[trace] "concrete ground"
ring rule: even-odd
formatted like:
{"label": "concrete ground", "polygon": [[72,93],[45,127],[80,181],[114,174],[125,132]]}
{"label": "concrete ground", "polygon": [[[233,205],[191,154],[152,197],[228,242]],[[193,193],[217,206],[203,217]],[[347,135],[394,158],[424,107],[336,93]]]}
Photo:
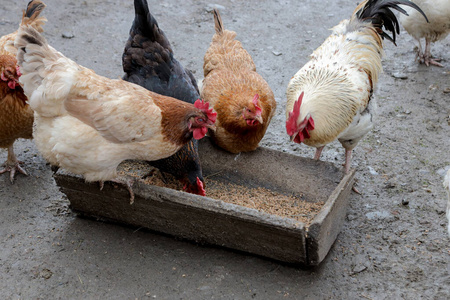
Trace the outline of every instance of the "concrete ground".
{"label": "concrete ground", "polygon": [[[50,168],[39,154],[32,141],[20,140],[14,145],[18,158],[24,161],[29,177],[18,175],[13,186],[5,175],[0,176],[0,299],[450,299],[450,248],[445,215],[446,197],[442,184],[444,172],[450,165],[450,65],[449,38],[432,46],[433,55],[443,58],[444,68],[426,67],[414,61],[414,40],[403,31],[397,40],[398,48],[387,41],[384,68],[376,93],[379,111],[375,129],[365,137],[354,151],[353,167],[357,169],[357,187],[363,195],[352,194],[345,224],[328,256],[319,267],[304,270],[254,256],[214,247],[199,246],[156,233],[79,218],[69,210],[68,201],[55,184]],[[220,2],[224,27],[238,32],[237,37],[253,57],[258,71],[272,86],[279,108],[261,145],[302,156],[312,157],[315,150],[306,146],[289,143],[284,127],[285,91],[288,81],[329,34],[329,29],[343,19],[349,17],[357,5],[356,1],[318,1],[304,0],[248,1],[226,0]],[[132,1],[109,0],[61,1],[47,0],[45,34],[50,44],[68,57],[104,76],[115,78],[122,76],[121,56],[134,15]],[[202,0],[164,1],[149,0],[150,9],[172,43],[177,58],[198,77],[202,78],[202,59],[214,32],[213,17],[210,11],[214,3]],[[27,1],[0,1],[0,35],[15,31]],[[325,147],[322,159],[342,165],[344,152],[338,142]],[[6,150],[1,150],[0,160],[6,159]]]}

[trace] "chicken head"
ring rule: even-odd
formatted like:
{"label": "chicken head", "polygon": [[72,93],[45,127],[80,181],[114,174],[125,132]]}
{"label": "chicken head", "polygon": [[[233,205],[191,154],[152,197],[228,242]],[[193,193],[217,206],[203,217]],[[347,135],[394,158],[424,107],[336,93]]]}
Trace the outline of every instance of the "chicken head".
{"label": "chicken head", "polygon": [[314,125],[314,121],[311,115],[307,114],[303,120],[298,124],[297,121],[300,116],[300,109],[304,93],[302,92],[297,100],[294,104],[293,111],[289,113],[288,121],[287,119],[286,124],[286,130],[291,140],[297,143],[302,143],[305,139],[310,138],[309,130],[310,131],[314,130],[315,126]]}
{"label": "chicken head", "polygon": [[0,64],[2,67],[0,75],[0,79],[5,82],[7,82],[7,84],[10,89],[15,89],[18,85],[19,87],[19,77],[22,75],[17,64],[17,62],[15,58],[8,55],[1,55],[0,58]]}
{"label": "chicken head", "polygon": [[257,93],[250,104],[246,107],[243,110],[242,116],[246,122],[248,126],[255,126],[259,124],[263,124],[262,112],[262,108],[259,104],[259,96]]}
{"label": "chicken head", "polygon": [[206,192],[204,188],[204,184],[197,176],[196,185],[192,185],[186,182],[183,188],[184,191],[189,193],[196,194],[202,196],[206,196]]}
{"label": "chicken head", "polygon": [[216,120],[217,114],[213,109],[214,108],[209,108],[209,103],[205,101],[198,99],[193,105],[203,113],[199,115],[192,116],[189,121],[189,128],[193,133],[193,137],[196,139],[200,139],[204,137],[207,132],[208,128],[215,131],[215,126],[214,124]]}

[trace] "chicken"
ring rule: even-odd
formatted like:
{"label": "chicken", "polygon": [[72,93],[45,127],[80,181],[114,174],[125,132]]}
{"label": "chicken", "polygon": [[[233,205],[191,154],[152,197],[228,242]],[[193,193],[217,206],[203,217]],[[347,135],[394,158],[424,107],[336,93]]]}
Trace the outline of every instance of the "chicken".
{"label": "chicken", "polygon": [[[191,72],[185,69],[174,57],[172,48],[164,33],[159,27],[154,17],[150,14],[146,0],[134,0],[135,17],[123,55],[123,69],[126,74],[122,79],[142,86],[149,90],[159,94],[176,98],[189,103],[193,103],[200,98],[196,81]],[[184,184],[184,190],[195,194],[206,195],[201,165],[198,153],[198,141],[193,139],[170,157],[148,163],[162,171],[172,174]]]}
{"label": "chicken", "polygon": [[216,131],[209,133],[217,145],[232,153],[246,152],[255,150],[263,137],[275,111],[276,105],[273,93],[266,81],[256,72],[256,67],[249,53],[244,49],[239,41],[235,40],[236,33],[223,28],[222,21],[218,11],[214,9],[215,31],[211,44],[205,55],[203,68],[205,77],[202,84],[201,97],[212,104],[217,114]]}
{"label": "chicken", "polygon": [[157,160],[172,155],[193,138],[198,139],[203,138],[208,129],[214,127],[216,114],[208,103],[199,100],[192,104],[151,92],[140,86],[120,79],[114,80],[103,77],[69,59],[47,44],[46,39],[35,29],[25,24],[20,26],[14,45],[18,51],[17,60],[23,74],[20,80],[28,97],[30,106],[35,112],[34,137],[37,148],[48,161],[73,173],[82,175],[88,181],[101,181],[111,180],[126,184],[130,193],[130,203],[135,199],[131,183],[117,178],[117,166],[125,159],[148,160]]}
{"label": "chicken", "polygon": [[[411,0],[415,3],[423,10],[429,19],[429,22],[423,19],[417,11],[408,7],[405,8],[409,16],[405,15],[400,15],[400,22],[408,33],[419,42],[417,57],[420,63],[424,63],[428,66],[433,65],[441,67],[443,65],[439,63],[440,59],[433,59],[431,53],[431,43],[444,39],[450,32],[450,0]],[[421,38],[425,38],[425,51],[423,51],[420,41]]]}
{"label": "chicken", "polygon": [[[352,150],[357,144],[373,127],[372,117],[377,106],[371,97],[378,80],[379,74],[382,70],[381,59],[383,50],[382,45],[382,39],[386,38],[395,43],[396,35],[399,30],[398,21],[390,9],[396,9],[402,13],[406,12],[396,4],[408,5],[421,11],[415,4],[406,0],[366,0],[357,7],[350,20],[344,20],[332,29],[332,33],[319,48],[314,51],[310,59],[292,78],[287,86],[286,123],[286,130],[292,141],[317,148],[314,159],[318,160],[325,145],[337,139],[345,149],[345,173],[350,171]],[[393,32],[391,37],[382,30],[383,25],[386,30]]]}
{"label": "chicken", "polygon": [[450,238],[450,170],[449,168],[445,177],[443,185],[447,192],[447,198],[448,196],[447,205],[447,209],[446,214],[448,221],[448,233]]}
{"label": "chicken", "polygon": [[[27,99],[19,82],[19,78],[21,74],[17,63],[15,51],[11,52],[5,49],[6,45],[12,43],[17,33],[15,32],[0,38],[0,147],[8,149],[8,156],[3,168],[0,173],[10,172],[10,182],[14,183],[14,177],[17,172],[27,175],[27,172],[20,166],[20,162],[18,161],[14,152],[13,145],[16,139],[21,138],[32,139],[33,112],[27,103]],[[41,25],[45,22],[45,18],[39,16],[45,6],[41,1],[33,0],[28,5],[26,10],[23,14],[22,23],[33,27],[40,31],[42,30]]]}

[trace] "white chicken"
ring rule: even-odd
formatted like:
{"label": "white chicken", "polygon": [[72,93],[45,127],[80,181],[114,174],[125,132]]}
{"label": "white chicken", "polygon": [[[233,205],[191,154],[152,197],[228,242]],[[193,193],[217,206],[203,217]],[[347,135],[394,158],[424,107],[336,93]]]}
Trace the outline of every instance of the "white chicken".
{"label": "white chicken", "polygon": [[[425,63],[427,66],[434,65],[441,67],[443,65],[439,63],[440,59],[436,58],[433,59],[431,53],[431,43],[445,39],[450,32],[450,0],[410,0],[415,3],[424,11],[428,18],[429,22],[427,22],[416,10],[406,7],[405,9],[409,15],[400,15],[400,22],[408,33],[419,42],[417,57],[420,63]],[[423,51],[420,41],[421,38],[425,38],[425,50]]]}
{"label": "white chicken", "polygon": [[118,180],[116,170],[119,163],[126,159],[157,160],[172,155],[193,138],[200,139],[204,136],[209,128],[214,128],[216,113],[210,108],[208,103],[198,100],[193,104],[157,94],[135,84],[120,80],[113,80],[98,75],[93,71],[75,63],[47,44],[46,40],[37,30],[26,24],[21,24],[13,45],[17,50],[17,60],[23,74],[20,81],[29,100],[30,106],[35,111],[35,121],[33,134],[38,150],[51,164],[64,168],[73,173],[81,175],[88,181],[102,181],[111,180],[126,184],[130,192],[132,202],[134,198],[130,183]]}
{"label": "white chicken", "polygon": [[[341,142],[346,151],[345,160],[345,173],[350,171],[352,150],[357,144],[373,127],[372,119],[376,105],[371,97],[378,80],[378,75],[382,70],[381,59],[383,51],[382,39],[386,38],[395,43],[395,37],[399,30],[398,22],[390,8],[406,13],[398,4],[408,5],[420,10],[414,3],[406,0],[366,0],[357,7],[350,20],[344,20],[333,28],[333,32],[326,40],[311,56],[311,60],[293,76],[287,87],[286,122],[286,130],[292,141],[317,148],[314,159],[318,160],[325,145],[337,139]],[[383,27],[387,30],[392,32],[392,37],[383,31]]]}

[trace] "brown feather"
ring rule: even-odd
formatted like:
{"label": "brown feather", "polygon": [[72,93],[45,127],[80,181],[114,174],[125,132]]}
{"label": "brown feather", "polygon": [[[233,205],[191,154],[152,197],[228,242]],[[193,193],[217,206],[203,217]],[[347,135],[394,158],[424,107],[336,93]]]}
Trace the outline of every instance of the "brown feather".
{"label": "brown feather", "polygon": [[154,102],[161,110],[161,114],[162,118],[161,122],[162,132],[166,139],[177,145],[183,145],[189,142],[192,138],[192,132],[189,131],[188,124],[188,120],[192,117],[201,116],[207,120],[207,115],[200,111],[192,104],[173,99],[173,98],[152,93],[152,95]]}
{"label": "brown feather", "polygon": [[21,138],[32,139],[33,111],[24,102],[26,98],[21,87],[18,87],[14,90],[9,89],[6,82],[0,81],[0,147],[7,148],[12,145],[17,138]]}

